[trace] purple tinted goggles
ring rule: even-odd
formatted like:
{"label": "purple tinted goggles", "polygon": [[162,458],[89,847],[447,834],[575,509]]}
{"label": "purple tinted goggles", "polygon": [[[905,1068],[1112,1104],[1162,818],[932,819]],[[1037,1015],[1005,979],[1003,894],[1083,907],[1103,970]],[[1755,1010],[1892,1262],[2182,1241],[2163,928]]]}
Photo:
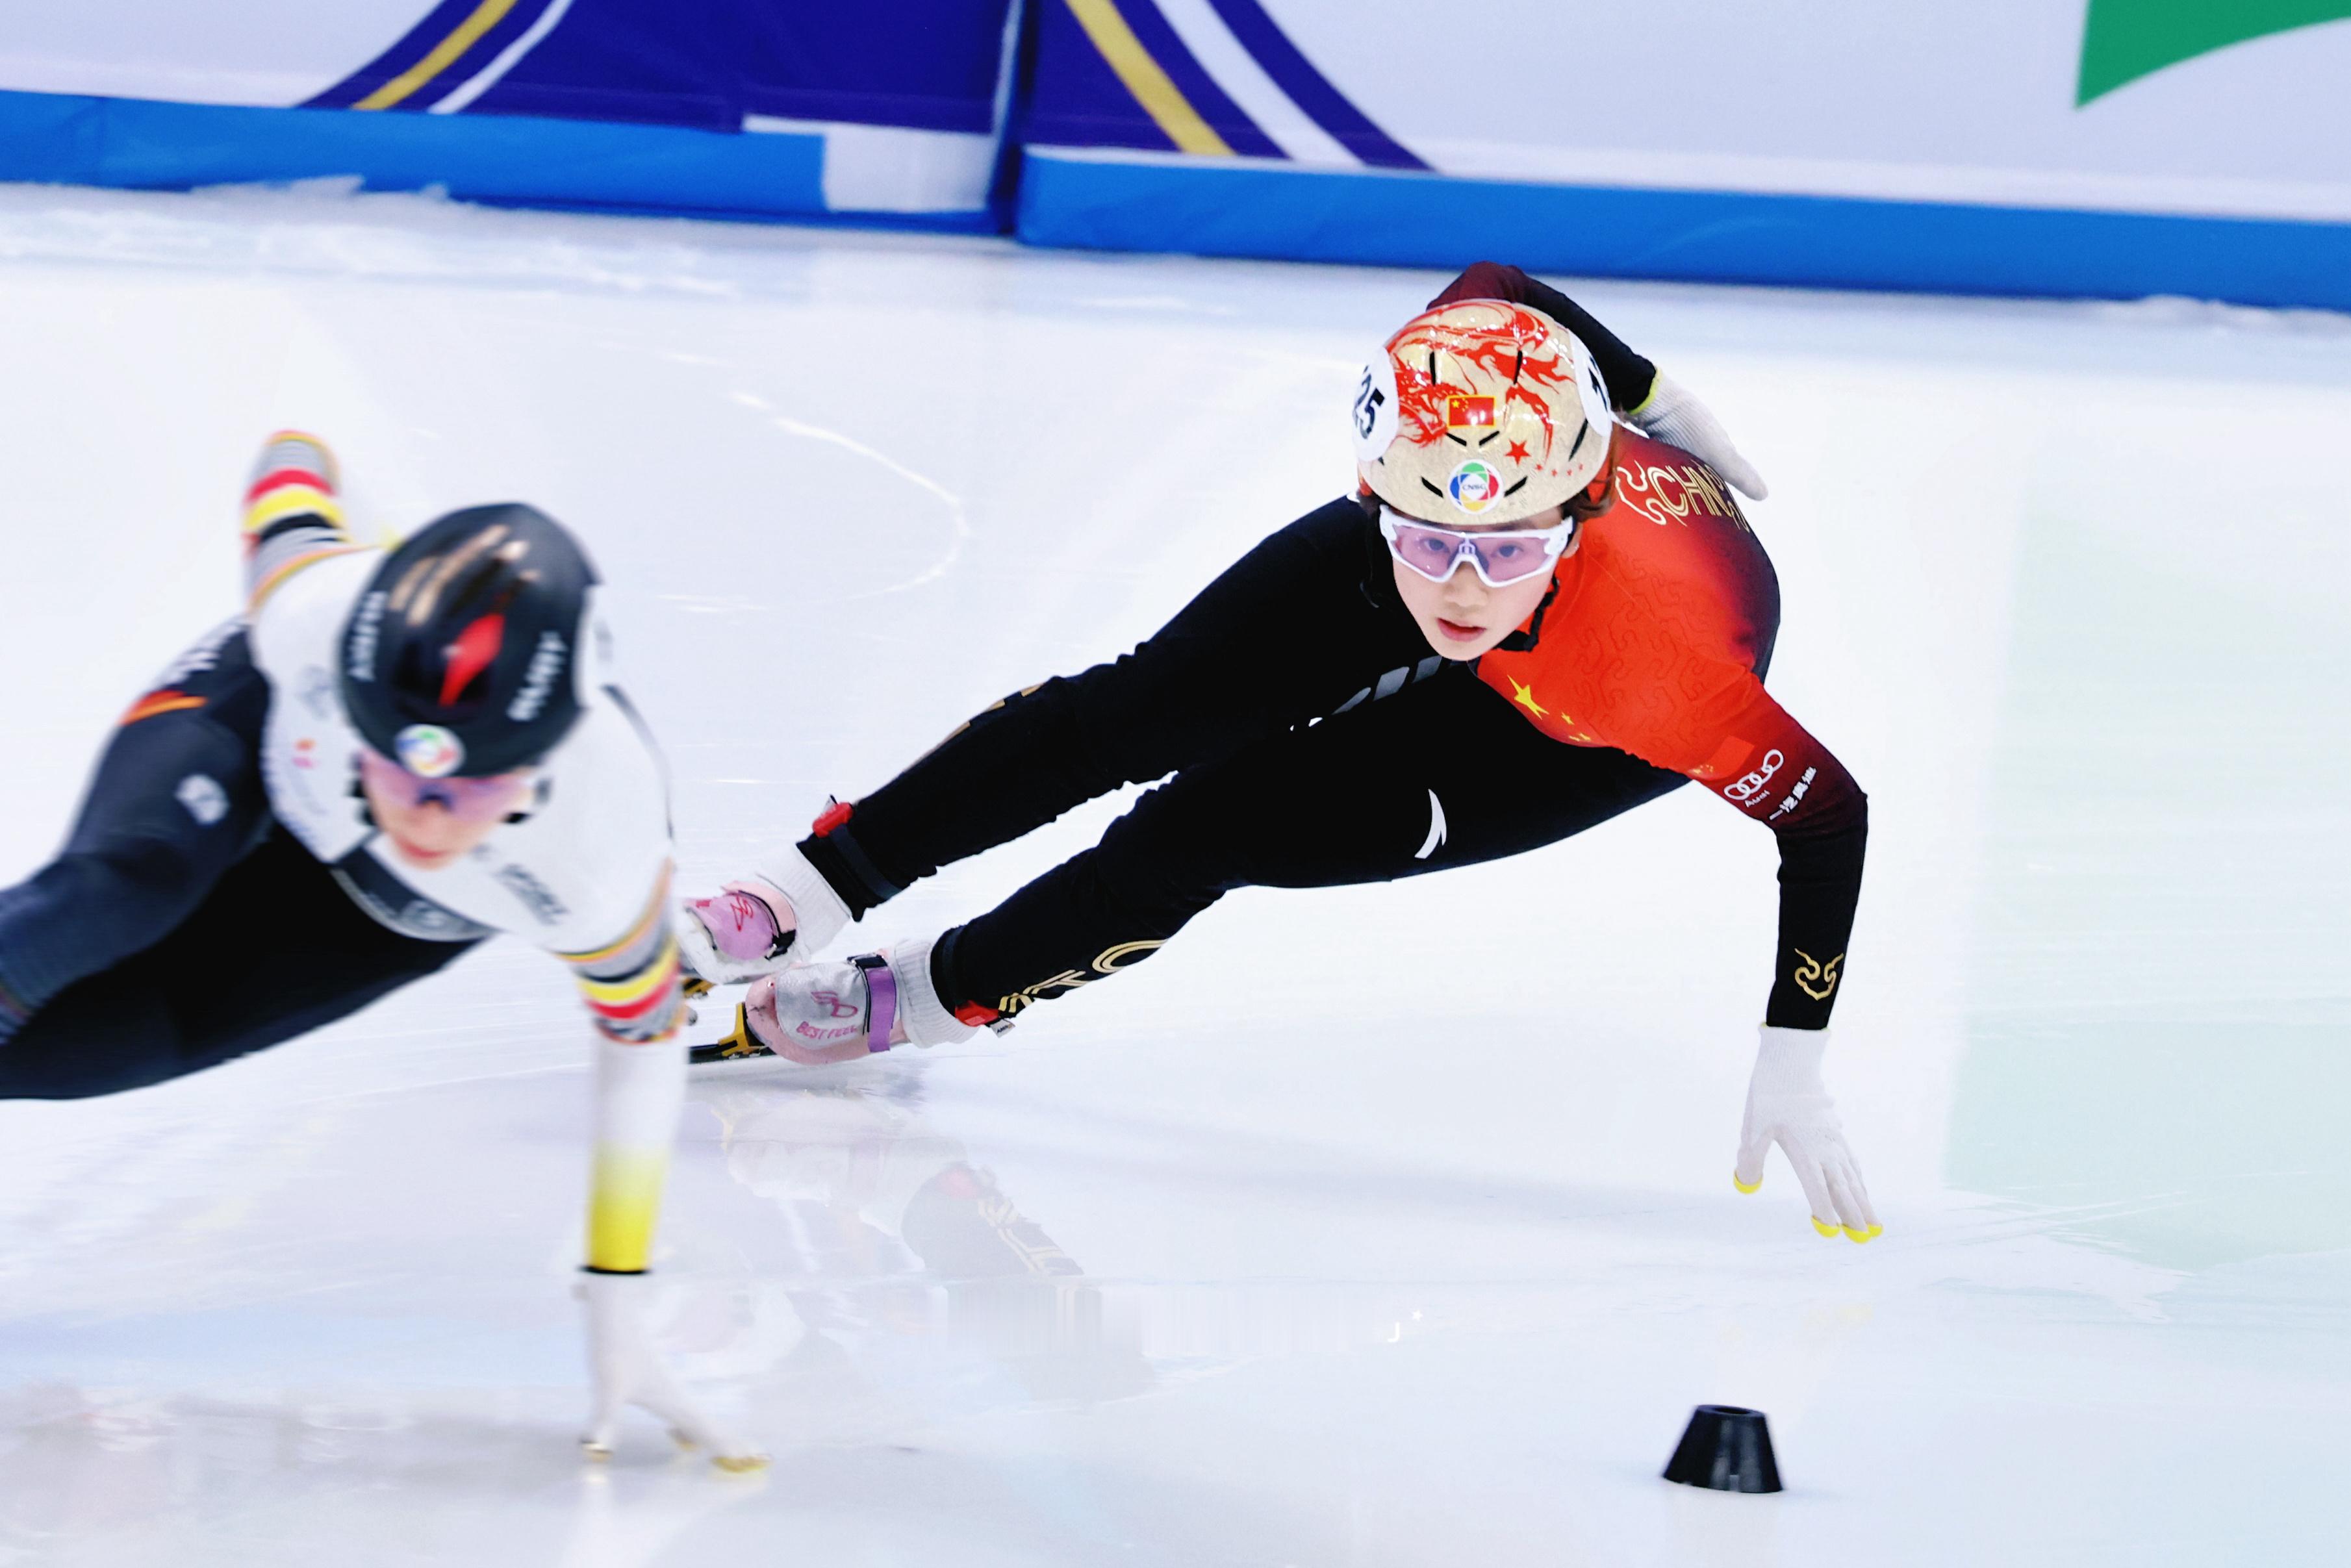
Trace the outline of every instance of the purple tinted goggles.
{"label": "purple tinted goggles", "polygon": [[1548,528],[1471,533],[1447,528],[1410,518],[1384,505],[1381,509],[1380,529],[1395,559],[1431,581],[1445,582],[1466,559],[1486,586],[1496,589],[1550,569],[1562,553],[1578,523],[1572,517]]}
{"label": "purple tinted goggles", "polygon": [[367,787],[413,808],[437,802],[456,818],[475,821],[500,818],[514,810],[522,799],[528,781],[527,770],[481,778],[454,777],[430,779],[420,776],[363,746],[358,750],[360,770]]}

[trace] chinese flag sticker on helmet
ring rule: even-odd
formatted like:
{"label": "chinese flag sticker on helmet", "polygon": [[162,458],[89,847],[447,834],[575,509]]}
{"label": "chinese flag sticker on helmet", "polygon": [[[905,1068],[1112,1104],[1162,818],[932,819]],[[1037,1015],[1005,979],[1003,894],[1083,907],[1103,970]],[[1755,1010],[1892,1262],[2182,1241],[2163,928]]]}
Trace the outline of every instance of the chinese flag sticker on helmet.
{"label": "chinese flag sticker on helmet", "polygon": [[1447,426],[1449,431],[1492,427],[1495,423],[1495,400],[1489,396],[1471,396],[1453,394],[1447,399]]}

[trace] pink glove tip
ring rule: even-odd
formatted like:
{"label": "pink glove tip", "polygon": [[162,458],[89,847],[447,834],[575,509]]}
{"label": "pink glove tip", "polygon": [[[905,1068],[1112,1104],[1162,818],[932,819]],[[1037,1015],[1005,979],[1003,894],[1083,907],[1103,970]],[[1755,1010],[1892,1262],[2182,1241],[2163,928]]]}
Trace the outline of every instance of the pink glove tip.
{"label": "pink glove tip", "polygon": [[765,959],[773,952],[781,930],[776,916],[766,903],[746,891],[728,889],[710,898],[695,901],[688,908],[709,932],[716,951],[729,961],[750,962]]}

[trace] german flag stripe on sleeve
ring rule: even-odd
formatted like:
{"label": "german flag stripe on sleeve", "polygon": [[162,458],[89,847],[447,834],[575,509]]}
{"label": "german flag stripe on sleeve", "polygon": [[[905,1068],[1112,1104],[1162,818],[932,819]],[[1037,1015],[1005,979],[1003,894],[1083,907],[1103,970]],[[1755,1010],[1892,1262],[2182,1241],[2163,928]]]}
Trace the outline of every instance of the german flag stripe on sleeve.
{"label": "german flag stripe on sleeve", "polygon": [[671,877],[670,868],[664,864],[651,898],[628,932],[610,945],[585,952],[563,955],[600,1029],[615,1039],[636,1040],[664,1039],[677,1029],[683,1016],[682,967],[677,948],[665,919]]}
{"label": "german flag stripe on sleeve", "polygon": [[340,535],[344,519],[340,504],[331,492],[322,489],[307,476],[290,476],[271,488],[249,495],[244,516],[244,531],[249,536],[264,535],[275,525],[293,518],[316,517]]}
{"label": "german flag stripe on sleeve", "polygon": [[243,536],[246,541],[248,613],[257,611],[277,587],[304,567],[354,549],[337,492],[336,464],[330,452],[319,438],[298,431],[278,431],[266,443],[244,497]]}

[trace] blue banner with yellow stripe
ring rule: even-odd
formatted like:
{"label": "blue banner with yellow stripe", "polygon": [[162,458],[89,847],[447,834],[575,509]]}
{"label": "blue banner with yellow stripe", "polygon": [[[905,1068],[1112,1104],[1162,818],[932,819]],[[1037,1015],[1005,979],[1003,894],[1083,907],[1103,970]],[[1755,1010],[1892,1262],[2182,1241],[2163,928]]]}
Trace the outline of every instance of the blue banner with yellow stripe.
{"label": "blue banner with yellow stripe", "polygon": [[1019,16],[1019,0],[893,0],[889,6],[846,6],[805,0],[341,0],[289,26],[285,7],[232,1],[194,11],[172,0],[80,0],[77,6],[0,24],[0,177],[166,186],[354,173],[374,189],[438,184],[459,195],[644,208],[795,215],[833,213],[979,220],[997,180]]}
{"label": "blue banner with yellow stripe", "polygon": [[[1038,23],[1036,90],[1024,119],[1024,140],[1040,145],[1126,148],[1209,156],[1348,163],[1374,168],[1421,170],[1428,166],[1368,117],[1309,59],[1257,0],[1197,0],[1165,8],[1150,0],[1054,0],[1040,7]],[[1222,82],[1202,55],[1227,68]],[[1305,137],[1300,121],[1321,135]]]}
{"label": "blue banner with yellow stripe", "polygon": [[1769,0],[1734,6],[1433,5],[1426,0],[1036,0],[1034,75],[1022,117],[1018,233],[1032,244],[1448,267],[1485,256],[1559,271],[1718,281],[2125,298],[2171,292],[2264,304],[2351,308],[2351,102],[2338,89],[2351,65],[2351,2],[2232,9],[2219,0],[2050,6],[2043,0],[1922,0],[1887,26],[1867,6]]}
{"label": "blue banner with yellow stripe", "polygon": [[1555,270],[1721,281],[2117,297],[2178,292],[2253,303],[2351,307],[2351,1],[2233,9],[2220,0],[2049,5],[2045,0],[1920,0],[1887,27],[1856,0],[1762,0],[1726,6],[1436,5],[1426,0],[357,0],[300,8],[286,0],[82,0],[12,8],[0,21],[0,178],[162,188],[355,174],[368,189],[442,188],[461,198],[640,210],[1016,228],[1030,243],[1445,267],[1486,255]]}

